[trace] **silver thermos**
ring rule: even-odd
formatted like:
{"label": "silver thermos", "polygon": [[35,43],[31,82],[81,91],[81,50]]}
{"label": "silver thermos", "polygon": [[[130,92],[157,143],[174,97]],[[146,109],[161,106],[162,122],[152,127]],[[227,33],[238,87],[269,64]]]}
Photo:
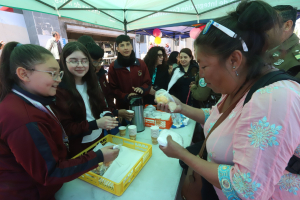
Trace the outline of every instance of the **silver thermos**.
{"label": "silver thermos", "polygon": [[130,110],[133,110],[134,112],[134,116],[131,122],[132,125],[136,125],[137,127],[137,132],[141,132],[145,130],[144,118],[143,114],[144,114],[143,98],[140,96],[132,96],[130,99]]}

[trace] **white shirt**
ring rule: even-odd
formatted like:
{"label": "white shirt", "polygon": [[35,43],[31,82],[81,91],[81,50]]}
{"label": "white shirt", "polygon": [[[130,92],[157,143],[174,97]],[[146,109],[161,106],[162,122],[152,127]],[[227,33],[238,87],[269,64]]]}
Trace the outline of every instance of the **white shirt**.
{"label": "white shirt", "polygon": [[[87,93],[87,86],[85,82],[83,85],[76,85],[76,88],[82,97],[86,108],[86,119],[88,122],[92,121],[96,120],[95,119],[92,113],[89,101],[89,97]],[[93,130],[91,134],[83,137],[82,142],[83,143],[88,143],[93,141],[98,138],[101,134],[102,133],[102,129],[100,127],[99,129]]]}
{"label": "white shirt", "polygon": [[[57,43],[54,37],[53,37],[48,40],[46,45],[45,48],[51,52],[53,54],[54,58],[58,60],[59,58],[60,60],[60,57]],[[63,48],[62,44],[61,47],[62,48]]]}

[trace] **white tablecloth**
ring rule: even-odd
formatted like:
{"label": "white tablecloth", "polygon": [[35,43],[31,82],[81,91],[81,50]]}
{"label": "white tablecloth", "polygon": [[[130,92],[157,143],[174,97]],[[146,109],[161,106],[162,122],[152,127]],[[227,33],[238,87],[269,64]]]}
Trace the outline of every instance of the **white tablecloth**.
{"label": "white tablecloth", "polygon": [[[119,197],[92,185],[79,179],[74,180],[64,184],[62,188],[56,193],[55,198],[58,200],[111,200],[115,199],[134,200],[161,200],[159,199],[168,200],[174,200],[176,197],[177,190],[182,172],[182,169],[179,164],[178,159],[169,158],[160,150],[158,145],[152,145],[152,156],[144,167],[123,194],[123,195]],[[184,147],[190,146],[195,126],[195,121],[190,120],[188,126],[178,129],[171,129],[171,130],[180,134],[184,140]],[[146,127],[145,131],[137,134],[137,141],[152,144],[151,139],[150,128]],[[128,131],[127,129],[125,138],[129,138]]]}

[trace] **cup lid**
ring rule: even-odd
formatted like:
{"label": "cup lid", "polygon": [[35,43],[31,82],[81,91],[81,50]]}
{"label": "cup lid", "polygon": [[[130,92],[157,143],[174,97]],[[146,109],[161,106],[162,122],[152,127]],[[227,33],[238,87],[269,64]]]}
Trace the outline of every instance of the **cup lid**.
{"label": "cup lid", "polygon": [[137,128],[136,125],[132,125],[128,126],[129,129],[133,129]]}
{"label": "cup lid", "polygon": [[151,126],[150,129],[155,130],[159,129],[159,127],[157,126]]}

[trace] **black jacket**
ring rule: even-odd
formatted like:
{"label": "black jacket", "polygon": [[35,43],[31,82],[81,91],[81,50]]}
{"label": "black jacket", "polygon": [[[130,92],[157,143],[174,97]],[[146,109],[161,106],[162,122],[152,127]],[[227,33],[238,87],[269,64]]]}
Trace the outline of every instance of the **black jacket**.
{"label": "black jacket", "polygon": [[[159,66],[157,66],[157,71],[155,80],[153,85],[152,85],[155,91],[156,90],[163,89],[167,90],[170,79],[170,76],[168,72],[168,67],[166,64],[165,66],[161,65]],[[149,94],[145,96],[144,97],[144,105],[147,104],[156,104],[154,101],[154,96]],[[153,74],[149,76],[151,76],[151,81],[153,77]]]}
{"label": "black jacket", "polygon": [[170,90],[170,94],[171,94],[178,98],[181,102],[185,104],[188,98],[188,106],[189,105],[193,105],[192,99],[192,95],[190,93],[189,98],[188,97],[188,96],[189,92],[189,86],[192,81],[195,81],[195,77],[198,72],[199,74],[199,67],[197,63],[193,60],[192,60],[188,70],[189,71],[185,72],[184,69],[181,64],[178,66],[181,71],[185,73],[186,74],[177,80],[177,81]]}

